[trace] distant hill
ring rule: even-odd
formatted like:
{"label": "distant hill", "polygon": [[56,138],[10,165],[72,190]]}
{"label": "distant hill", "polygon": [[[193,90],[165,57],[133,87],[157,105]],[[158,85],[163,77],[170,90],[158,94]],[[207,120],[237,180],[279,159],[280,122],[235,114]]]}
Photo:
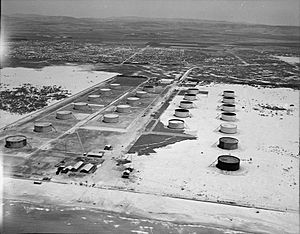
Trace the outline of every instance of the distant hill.
{"label": "distant hill", "polygon": [[140,17],[127,17],[95,18],[77,18],[65,16],[46,16],[31,14],[15,14],[8,16],[1,16],[5,26],[5,30],[9,32],[10,40],[33,39],[62,39],[101,41],[111,41],[115,42],[120,41],[138,41],[142,42],[153,41],[177,41],[200,42],[206,41],[219,42],[233,42],[240,41],[263,42],[281,41],[295,43],[299,42],[299,27],[293,26],[272,26],[262,25],[242,24],[219,21],[200,20],[192,19],[152,19]]}

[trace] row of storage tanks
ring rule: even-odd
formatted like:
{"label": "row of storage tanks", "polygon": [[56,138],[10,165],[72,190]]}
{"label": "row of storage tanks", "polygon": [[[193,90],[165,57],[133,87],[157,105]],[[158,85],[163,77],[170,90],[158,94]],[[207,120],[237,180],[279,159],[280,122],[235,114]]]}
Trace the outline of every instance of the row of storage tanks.
{"label": "row of storage tanks", "polygon": [[[129,97],[126,100],[127,104],[123,104],[116,106],[116,113],[111,113],[104,114],[103,118],[103,122],[108,123],[115,123],[119,122],[119,116],[117,113],[129,113],[131,107],[138,106],[141,98],[147,97],[148,93],[154,93],[156,88],[152,85],[145,85],[142,90],[136,92],[135,96]],[[13,136],[6,137],[5,143],[5,147],[10,148],[21,148],[27,145],[27,140],[26,136],[22,135],[17,135]],[[121,89],[121,85],[117,83],[112,83],[109,88],[101,88],[100,91],[101,95],[88,95],[88,101],[99,101],[101,96],[107,97],[112,94],[113,90],[117,90]],[[34,123],[33,131],[39,133],[47,133],[51,132],[55,130],[55,128],[51,122],[39,122]],[[56,119],[61,120],[65,120],[76,119],[72,111],[63,110],[56,112]],[[73,104],[73,108],[74,110],[86,112],[91,110],[90,104],[83,102],[78,102]]]}
{"label": "row of storage tanks", "polygon": [[[237,125],[231,122],[236,122],[235,93],[232,89],[223,91],[223,95],[221,109],[222,111],[220,119],[227,122],[220,124],[219,132],[227,134],[237,134]],[[233,171],[237,171],[240,167],[240,158],[228,154],[218,156],[216,167],[222,170]],[[225,150],[233,150],[238,149],[238,139],[231,137],[220,137],[218,147]]]}
{"label": "row of storage tanks", "polygon": [[[135,95],[136,96],[127,97],[126,102],[128,104],[122,104],[117,106],[116,108],[116,112],[119,113],[129,113],[131,107],[138,106],[140,102],[140,99],[143,98],[147,97],[148,93],[151,93],[155,92],[155,87],[151,85],[145,85],[142,90],[137,91]],[[107,97],[111,95],[112,94],[112,90],[120,89],[121,88],[120,84],[114,83],[110,85],[111,89],[107,88],[100,89],[100,93],[103,95],[89,95],[88,97],[88,101],[95,102],[100,101],[102,96],[103,97]],[[110,123],[115,123],[119,121],[119,115],[115,113],[108,113],[103,116],[103,122]],[[83,102],[73,103],[73,108],[74,110],[83,111],[89,111],[91,110],[91,106],[87,103]],[[58,119],[62,119],[63,120],[70,119],[74,116],[73,115],[71,111],[59,111],[56,115],[57,120]]]}
{"label": "row of storage tanks", "polygon": [[[200,90],[196,88],[191,88],[187,89],[182,101],[180,101],[179,106],[179,108],[176,108],[175,111],[174,115],[175,117],[184,118],[191,117],[191,115],[189,109],[191,109],[195,107],[193,101],[197,100],[197,94],[201,93],[202,94],[208,95],[208,91],[202,90]],[[184,129],[185,125],[185,124],[184,120],[180,119],[170,119],[168,122],[168,127],[172,129]]]}
{"label": "row of storage tanks", "polygon": [[151,85],[145,85],[143,88],[143,90],[140,90],[136,91],[135,96],[127,97],[126,100],[126,104],[121,104],[116,106],[115,110],[117,113],[107,113],[103,115],[103,122],[108,123],[115,123],[119,122],[119,115],[118,113],[128,113],[131,111],[131,107],[135,107],[139,105],[142,98],[144,98],[148,97],[148,93],[154,93],[155,91],[155,87]]}
{"label": "row of storage tanks", "polygon": [[[220,119],[227,122],[220,124],[219,131],[226,134],[237,134],[237,125],[229,122],[236,122],[235,92],[231,90],[225,90],[223,93],[222,103],[221,110],[223,111]],[[197,94],[200,93],[208,95],[208,91],[201,91],[196,88],[188,88],[186,92],[182,101],[180,101],[179,108],[175,109],[175,113],[174,114],[176,117],[183,118],[191,117],[189,110],[194,107],[194,102],[197,98]],[[238,170],[240,161],[237,157],[229,155],[220,155],[218,159],[217,167],[223,170],[227,170],[231,171]],[[220,137],[218,147],[222,149],[229,150],[233,150],[238,148],[238,139],[231,137]],[[168,122],[168,127],[172,129],[184,129],[185,125],[184,120],[180,119],[170,119]]]}

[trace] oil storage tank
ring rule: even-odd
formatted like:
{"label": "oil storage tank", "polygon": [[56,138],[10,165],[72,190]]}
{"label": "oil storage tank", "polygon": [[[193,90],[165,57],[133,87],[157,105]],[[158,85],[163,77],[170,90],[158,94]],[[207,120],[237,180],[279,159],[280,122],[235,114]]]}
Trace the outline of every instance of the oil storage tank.
{"label": "oil storage tank", "polygon": [[143,90],[149,93],[151,93],[155,92],[155,87],[152,85],[145,85],[143,88]]}
{"label": "oil storage tank", "polygon": [[235,102],[235,98],[233,97],[225,97],[224,95],[222,102],[225,103],[230,104],[234,104]]}
{"label": "oil storage tank", "polygon": [[180,101],[180,105],[179,106],[184,109],[190,109],[194,107],[193,102],[191,101]]}
{"label": "oil storage tank", "polygon": [[223,111],[228,112],[235,112],[235,105],[233,104],[227,104],[223,103],[221,107]]}
{"label": "oil storage tank", "polygon": [[132,106],[137,106],[139,104],[140,98],[136,97],[128,97],[127,99],[127,103]]}
{"label": "oil storage tank", "polygon": [[121,85],[118,83],[112,83],[111,85],[110,83],[110,88],[114,90],[118,90],[121,89]]}
{"label": "oil storage tank", "polygon": [[120,113],[129,113],[130,111],[130,106],[128,105],[119,105],[116,107],[116,111]]}
{"label": "oil storage tank", "polygon": [[233,134],[237,133],[237,126],[236,124],[226,123],[222,123],[220,126],[220,132],[228,134]]}
{"label": "oil storage tank", "polygon": [[190,116],[189,110],[185,109],[177,108],[179,109],[175,109],[175,115],[176,117],[185,118]]}
{"label": "oil storage tank", "polygon": [[112,90],[108,88],[104,88],[100,89],[100,94],[103,96],[110,96],[112,92]]}
{"label": "oil storage tank", "polygon": [[222,149],[231,150],[237,149],[238,147],[238,139],[231,137],[223,137],[219,138],[219,143],[218,147]]}
{"label": "oil storage tank", "polygon": [[188,94],[188,93],[184,95],[184,99],[187,100],[192,101],[196,100],[196,94]]}
{"label": "oil storage tank", "polygon": [[239,170],[240,166],[240,159],[237,157],[229,155],[222,155],[218,157],[218,161],[216,167],[222,170],[231,171],[235,171]]}
{"label": "oil storage tank", "polygon": [[5,147],[8,148],[21,148],[27,145],[27,137],[22,135],[15,135],[13,136],[9,136],[5,138]]}
{"label": "oil storage tank", "polygon": [[89,95],[88,97],[88,101],[93,102],[101,101],[100,100],[100,95]]}
{"label": "oil storage tank", "polygon": [[90,108],[88,104],[84,102],[78,102],[73,104],[73,109],[82,111],[86,111],[90,110]]}
{"label": "oil storage tank", "polygon": [[36,132],[40,132],[44,133],[51,132],[53,129],[52,123],[48,122],[38,122],[34,123],[34,131]]}
{"label": "oil storage tank", "polygon": [[73,115],[71,111],[58,111],[56,114],[56,118],[60,120],[65,120],[70,119],[74,116]]}
{"label": "oil storage tank", "polygon": [[232,90],[224,90],[223,92],[223,96],[226,97],[235,97],[235,92]]}
{"label": "oil storage tank", "polygon": [[143,98],[147,96],[147,92],[143,91],[137,91],[135,96],[139,98]]}
{"label": "oil storage tank", "polygon": [[232,121],[230,122],[236,121],[236,114],[232,112],[222,112],[221,115],[221,119],[225,121]]}
{"label": "oil storage tank", "polygon": [[199,89],[195,88],[189,88],[187,91],[188,94],[195,94],[195,95],[199,93]]}
{"label": "oil storage tank", "polygon": [[103,122],[108,123],[117,123],[119,120],[119,116],[118,114],[108,113],[109,114],[104,114],[103,118]]}
{"label": "oil storage tank", "polygon": [[168,127],[172,129],[184,129],[184,124],[185,124],[183,120],[179,119],[170,119],[168,122]]}

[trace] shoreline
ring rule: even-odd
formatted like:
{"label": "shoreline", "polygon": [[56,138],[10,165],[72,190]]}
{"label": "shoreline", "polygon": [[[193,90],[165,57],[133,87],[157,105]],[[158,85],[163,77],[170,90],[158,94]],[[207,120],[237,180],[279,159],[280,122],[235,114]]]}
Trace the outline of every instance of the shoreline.
{"label": "shoreline", "polygon": [[[297,233],[298,221],[297,212],[281,212],[269,211],[252,208],[236,207],[220,204],[207,204],[197,201],[189,201],[168,197],[146,194],[139,194],[116,190],[101,190],[90,187],[81,187],[74,185],[53,184],[52,182],[46,182],[41,185],[34,185],[32,181],[18,179],[4,178],[4,185],[9,188],[5,190],[4,199],[32,202],[40,204],[63,205],[74,207],[82,207],[96,209],[104,211],[134,215],[154,220],[158,220],[170,222],[178,224],[199,224],[208,227],[216,227],[226,229],[231,229],[236,231],[255,232],[280,233]],[[19,194],[12,193],[17,190],[23,192]],[[47,196],[44,192],[47,191]]]}

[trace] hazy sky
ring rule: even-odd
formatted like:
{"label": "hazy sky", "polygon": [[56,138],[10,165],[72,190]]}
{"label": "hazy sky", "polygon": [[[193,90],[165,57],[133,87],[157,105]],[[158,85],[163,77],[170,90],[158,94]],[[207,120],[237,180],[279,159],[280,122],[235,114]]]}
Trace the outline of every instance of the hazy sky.
{"label": "hazy sky", "polygon": [[3,14],[23,13],[30,14],[57,15],[80,17],[94,17],[98,18],[107,17],[132,16],[171,18],[192,18],[199,19],[222,20],[236,22],[242,22],[277,25],[300,25],[300,0],[1,0],[2,5],[1,10]]}

